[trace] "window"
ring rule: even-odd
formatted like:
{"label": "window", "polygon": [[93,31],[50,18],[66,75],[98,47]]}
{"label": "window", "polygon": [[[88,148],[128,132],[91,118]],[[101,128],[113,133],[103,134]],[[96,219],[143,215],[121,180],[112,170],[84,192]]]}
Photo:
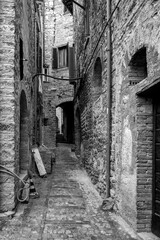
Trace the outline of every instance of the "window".
{"label": "window", "polygon": [[68,65],[68,47],[67,46],[63,46],[63,47],[58,48],[58,67],[61,68],[69,66]]}
{"label": "window", "polygon": [[[48,74],[48,68],[45,68],[45,75],[49,75]],[[48,81],[48,77],[46,76],[45,77],[45,81],[47,82]]]}
{"label": "window", "polygon": [[147,70],[147,62],[146,49],[147,48],[143,47],[137,51],[133,56],[129,64],[128,69],[128,73],[129,83],[130,85],[134,85],[138,83],[144,79],[147,78],[148,75]]}
{"label": "window", "polygon": [[65,46],[61,46],[57,48],[53,48],[52,66],[52,69],[63,68],[68,67],[69,63],[69,53],[70,47],[69,49],[68,45],[63,45]]}
{"label": "window", "polygon": [[20,58],[19,62],[20,72],[20,80],[24,79],[23,78],[23,42],[21,38],[20,39],[20,43],[19,47],[20,51]]}
{"label": "window", "polygon": [[43,124],[44,126],[48,126],[48,118],[43,118]]}

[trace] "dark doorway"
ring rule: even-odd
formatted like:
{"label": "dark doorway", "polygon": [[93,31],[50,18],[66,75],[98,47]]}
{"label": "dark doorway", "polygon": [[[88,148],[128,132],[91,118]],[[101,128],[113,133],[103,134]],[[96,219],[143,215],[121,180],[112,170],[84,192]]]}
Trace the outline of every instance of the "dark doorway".
{"label": "dark doorway", "polygon": [[29,159],[30,158],[29,151],[29,140],[28,123],[28,118],[27,101],[26,96],[24,91],[22,91],[20,99],[20,146],[19,159],[20,157],[19,165],[19,169],[20,173],[24,173],[22,172],[28,169]]}
{"label": "dark doorway", "polygon": [[[160,237],[160,100],[159,96],[160,86],[160,79],[157,83],[147,87],[140,93],[139,92],[139,96],[144,97],[144,107],[145,108],[147,102],[150,98],[152,106],[152,111],[150,116],[147,108],[147,116],[152,118],[152,122],[153,135],[148,138],[146,134],[144,139],[146,143],[149,139],[150,144],[152,139],[152,145],[153,147],[151,148],[153,153],[152,156],[152,165],[150,166],[148,160],[148,168],[145,174],[149,173],[149,167],[152,167],[152,199],[151,197],[152,203],[152,208],[151,215],[152,213],[151,229],[154,234]],[[148,174],[148,179],[146,179],[146,182],[144,186],[146,190],[150,188],[149,184],[150,178]],[[143,115],[143,124],[145,119]],[[143,125],[145,126],[145,130],[147,130],[147,126]],[[148,194],[148,200],[150,197],[149,196]],[[147,153],[151,154],[149,151]],[[143,98],[141,98],[141,102],[142,100]],[[148,223],[150,224],[150,220]],[[145,151],[148,150],[147,148]],[[150,204],[149,201],[148,204]],[[144,151],[143,149],[142,152]],[[145,220],[146,221],[147,217]]]}
{"label": "dark doorway", "polygon": [[160,99],[158,96],[154,101],[154,143],[153,160],[153,205],[152,224],[152,230],[156,235],[160,237]]}
{"label": "dark doorway", "polygon": [[56,113],[58,118],[58,122],[60,123],[60,126],[57,131],[56,141],[58,142],[73,143],[74,143],[74,111],[73,102],[65,102],[56,107],[60,109],[61,109],[61,118],[60,115]]}

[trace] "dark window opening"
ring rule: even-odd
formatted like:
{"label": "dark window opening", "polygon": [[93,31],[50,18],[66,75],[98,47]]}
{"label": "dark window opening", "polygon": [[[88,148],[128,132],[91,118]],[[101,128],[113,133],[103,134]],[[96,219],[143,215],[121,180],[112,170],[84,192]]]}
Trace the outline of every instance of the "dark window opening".
{"label": "dark window opening", "polygon": [[102,88],[102,67],[100,58],[98,57],[96,60],[94,68],[93,81],[93,97],[95,101],[101,94]]}
{"label": "dark window opening", "polygon": [[44,118],[43,120],[43,124],[44,126],[48,126],[48,118]]}
{"label": "dark window opening", "polygon": [[20,138],[19,155],[19,169],[20,173],[27,170],[28,169],[29,159],[30,159],[29,144],[28,120],[29,120],[28,117],[27,100],[25,92],[22,90],[20,98]]}
{"label": "dark window opening", "polygon": [[[48,68],[45,68],[45,75],[49,75],[48,74]],[[48,77],[46,76],[45,77],[45,81],[48,81]]]}
{"label": "dark window opening", "polygon": [[146,53],[146,49],[147,48],[143,47],[135,53],[131,60],[129,64],[129,68],[128,72],[129,82],[130,85],[134,85],[138,83],[147,77],[147,64]]}
{"label": "dark window opening", "polygon": [[23,78],[23,42],[21,38],[20,39],[20,64],[19,62],[20,68],[20,80],[24,79]]}

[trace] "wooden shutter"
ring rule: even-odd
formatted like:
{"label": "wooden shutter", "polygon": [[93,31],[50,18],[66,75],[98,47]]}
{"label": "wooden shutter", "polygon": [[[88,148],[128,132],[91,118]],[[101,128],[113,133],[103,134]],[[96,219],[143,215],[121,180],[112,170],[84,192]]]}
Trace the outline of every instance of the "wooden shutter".
{"label": "wooden shutter", "polygon": [[[69,78],[75,78],[75,54],[74,47],[69,47]],[[74,82],[75,81],[70,81],[70,84],[73,84]]]}
{"label": "wooden shutter", "polygon": [[53,48],[53,52],[52,61],[52,69],[57,69],[58,65],[57,59],[58,61],[57,54],[57,48]]}

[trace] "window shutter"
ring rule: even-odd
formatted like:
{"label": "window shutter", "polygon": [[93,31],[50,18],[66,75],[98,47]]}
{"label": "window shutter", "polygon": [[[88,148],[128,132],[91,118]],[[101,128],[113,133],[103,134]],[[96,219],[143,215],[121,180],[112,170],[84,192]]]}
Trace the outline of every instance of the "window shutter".
{"label": "window shutter", "polygon": [[[69,78],[75,78],[75,54],[74,47],[69,47]],[[71,84],[75,82],[74,81],[70,81]]]}
{"label": "window shutter", "polygon": [[53,48],[53,52],[52,61],[52,69],[57,69],[58,65],[57,58],[57,48]]}

